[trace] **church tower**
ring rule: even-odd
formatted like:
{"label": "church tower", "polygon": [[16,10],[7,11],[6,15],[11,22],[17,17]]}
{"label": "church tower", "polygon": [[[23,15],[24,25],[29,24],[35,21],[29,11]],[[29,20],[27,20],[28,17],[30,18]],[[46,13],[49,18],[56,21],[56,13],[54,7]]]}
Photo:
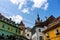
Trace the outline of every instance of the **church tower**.
{"label": "church tower", "polygon": [[37,17],[37,21],[36,19],[35,25],[32,29],[32,33],[33,37],[32,35],[32,40],[43,40],[43,36],[42,32],[44,27],[43,27],[42,23],[43,23],[40,18],[38,13]]}
{"label": "church tower", "polygon": [[37,20],[35,22],[35,26],[37,26],[41,24],[42,22],[39,16],[39,14],[37,14]]}

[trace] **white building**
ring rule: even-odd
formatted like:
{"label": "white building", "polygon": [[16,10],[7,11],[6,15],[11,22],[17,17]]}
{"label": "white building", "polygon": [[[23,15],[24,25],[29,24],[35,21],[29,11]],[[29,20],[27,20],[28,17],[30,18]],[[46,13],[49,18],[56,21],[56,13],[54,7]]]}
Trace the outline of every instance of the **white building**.
{"label": "white building", "polygon": [[27,27],[25,31],[25,37],[29,39],[30,40],[31,40],[31,30],[30,32],[31,28]]}
{"label": "white building", "polygon": [[34,27],[32,29],[32,40],[44,40],[44,36],[42,32],[44,30],[44,26],[42,24],[42,20],[41,22],[38,14],[38,17]]}
{"label": "white building", "polygon": [[[44,38],[45,38],[43,33],[41,32],[44,31],[47,27],[47,25],[51,22],[52,22],[53,19],[54,21],[54,17],[52,16],[49,17],[46,21],[42,22],[39,17],[39,16],[38,14],[37,20],[34,27],[33,27],[31,31],[32,31],[32,40],[44,40]],[[51,20],[50,21],[50,19],[51,19]]]}

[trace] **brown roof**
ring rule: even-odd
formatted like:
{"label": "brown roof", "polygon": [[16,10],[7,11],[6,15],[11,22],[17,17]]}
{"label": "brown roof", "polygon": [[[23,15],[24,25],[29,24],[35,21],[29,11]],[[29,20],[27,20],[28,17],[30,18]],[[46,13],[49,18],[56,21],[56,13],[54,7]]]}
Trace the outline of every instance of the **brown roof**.
{"label": "brown roof", "polygon": [[26,29],[25,25],[24,24],[22,20],[20,23],[20,28],[22,29]]}
{"label": "brown roof", "polygon": [[47,29],[42,32],[45,33],[52,29],[56,28],[56,27],[60,26],[60,17],[59,17],[57,18],[56,18],[53,22],[49,24]]}
{"label": "brown roof", "polygon": [[45,19],[47,20],[42,23],[46,26],[50,23],[55,20],[55,18],[52,14],[48,19]]}
{"label": "brown roof", "polygon": [[22,20],[20,23],[20,26],[25,26]]}
{"label": "brown roof", "polygon": [[0,12],[0,17],[6,18],[4,17],[6,16],[3,16]]}
{"label": "brown roof", "polygon": [[33,26],[36,27],[42,27],[46,26],[54,20],[55,20],[55,18],[52,14],[46,21],[42,22],[38,22],[37,25]]}
{"label": "brown roof", "polygon": [[51,27],[49,27],[45,30],[42,32],[45,33],[55,28],[60,26],[60,23],[57,24]]}

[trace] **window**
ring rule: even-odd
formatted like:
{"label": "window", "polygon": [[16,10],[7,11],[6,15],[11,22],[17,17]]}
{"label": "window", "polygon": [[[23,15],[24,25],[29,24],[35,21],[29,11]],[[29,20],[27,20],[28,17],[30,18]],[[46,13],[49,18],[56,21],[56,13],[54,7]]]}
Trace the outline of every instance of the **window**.
{"label": "window", "polygon": [[4,28],[4,24],[3,23],[2,28]]}
{"label": "window", "polygon": [[2,35],[3,36],[4,36],[3,32]]}
{"label": "window", "polygon": [[14,28],[11,28],[11,32],[13,29]]}
{"label": "window", "polygon": [[16,28],[16,32],[17,34],[17,30]]}
{"label": "window", "polygon": [[8,30],[10,30],[10,27],[8,27]]}
{"label": "window", "polygon": [[7,37],[9,37],[8,34]]}
{"label": "window", "polygon": [[59,30],[58,29],[54,30],[56,31],[56,35],[60,34],[59,33]]}
{"label": "window", "polygon": [[47,33],[46,32],[46,37],[49,38],[49,34]]}
{"label": "window", "polygon": [[40,35],[39,40],[44,40],[42,36],[41,37]]}
{"label": "window", "polygon": [[26,35],[29,36],[29,34]]}
{"label": "window", "polygon": [[41,29],[39,29],[39,32],[41,32]]}
{"label": "window", "polygon": [[19,33],[20,35],[20,31],[19,29]]}
{"label": "window", "polygon": [[2,16],[0,16],[0,20],[2,20]]}

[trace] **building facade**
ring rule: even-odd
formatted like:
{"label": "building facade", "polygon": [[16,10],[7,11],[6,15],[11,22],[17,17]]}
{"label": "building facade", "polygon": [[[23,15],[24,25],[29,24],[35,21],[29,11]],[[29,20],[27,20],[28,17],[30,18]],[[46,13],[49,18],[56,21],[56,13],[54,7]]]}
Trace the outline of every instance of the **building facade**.
{"label": "building facade", "polygon": [[44,29],[43,24],[42,26],[42,21],[40,20],[39,15],[37,15],[37,19],[35,23],[35,25],[32,29],[32,40],[44,40],[44,36],[43,36],[42,32]]}
{"label": "building facade", "polygon": [[25,37],[29,39],[30,40],[31,40],[31,30],[30,32],[31,28],[27,27],[25,31]]}
{"label": "building facade", "polygon": [[0,13],[0,39],[9,40],[18,40],[23,39],[21,40],[27,39],[21,35],[21,31],[22,29],[18,26],[15,24],[16,23],[12,21],[11,18],[9,19],[5,17]]}
{"label": "building facade", "polygon": [[26,28],[23,22],[24,21],[21,21],[19,25],[21,26],[19,27],[23,30],[21,30],[21,35],[25,37],[29,40],[31,40],[31,30],[30,32],[31,28],[27,27]]}
{"label": "building facade", "polygon": [[56,18],[52,15],[48,18],[46,18],[46,19],[43,23],[40,19],[38,14],[37,21],[35,22],[35,26],[33,27],[31,31],[32,31],[32,40],[45,40],[44,34],[41,32],[44,31],[46,28],[47,30],[48,24],[49,24]]}
{"label": "building facade", "polygon": [[59,17],[57,18],[56,18],[53,22],[49,24],[47,29],[43,31],[43,32],[45,36],[45,40],[60,40],[60,17]]}

